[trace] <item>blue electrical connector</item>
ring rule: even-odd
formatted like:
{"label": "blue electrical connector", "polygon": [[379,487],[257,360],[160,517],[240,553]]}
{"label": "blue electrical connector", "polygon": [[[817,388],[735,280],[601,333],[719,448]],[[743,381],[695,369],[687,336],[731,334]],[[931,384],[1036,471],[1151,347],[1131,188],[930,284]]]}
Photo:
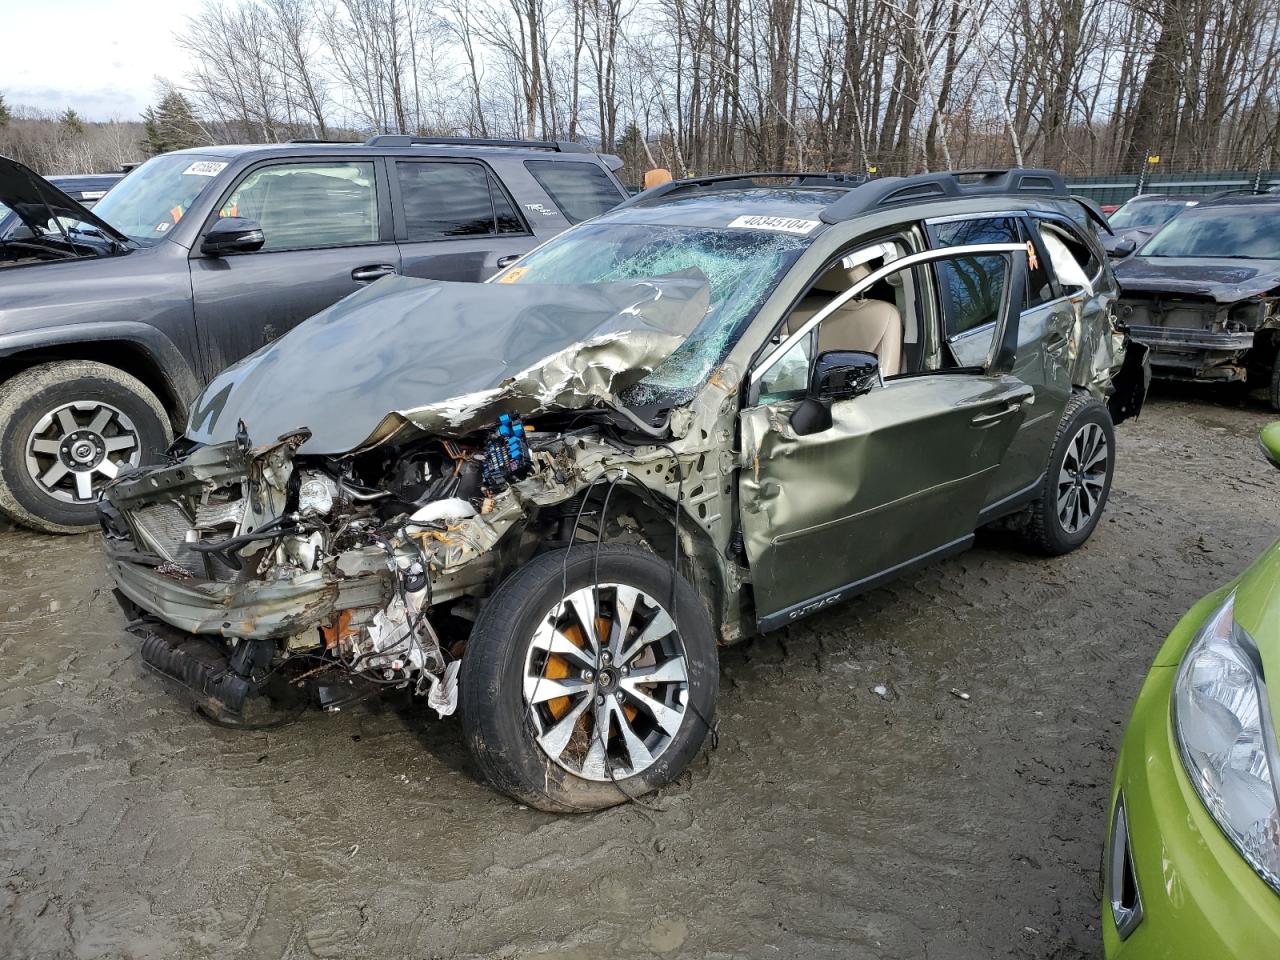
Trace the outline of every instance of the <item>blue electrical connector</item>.
{"label": "blue electrical connector", "polygon": [[505,413],[500,415],[495,437],[486,444],[482,471],[483,485],[486,490],[496,493],[506,488],[512,480],[518,479],[526,473],[531,463],[531,458],[526,435],[526,428],[521,420]]}

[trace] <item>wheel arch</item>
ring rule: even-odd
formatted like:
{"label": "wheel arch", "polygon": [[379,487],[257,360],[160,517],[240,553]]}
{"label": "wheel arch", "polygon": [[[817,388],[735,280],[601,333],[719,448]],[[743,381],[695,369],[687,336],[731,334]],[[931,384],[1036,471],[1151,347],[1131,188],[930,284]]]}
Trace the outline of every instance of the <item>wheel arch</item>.
{"label": "wheel arch", "polygon": [[[741,582],[734,574],[734,566],[716,546],[709,533],[699,525],[682,505],[680,509],[679,538],[679,572],[695,588],[713,622],[720,644],[732,642],[742,637]],[[604,541],[640,545],[668,563],[676,556],[675,528],[676,502],[666,494],[633,484],[618,483],[609,496],[608,527]],[[603,497],[604,485],[598,485],[590,508],[598,509]],[[577,543],[594,542],[581,539],[581,533]]]}
{"label": "wheel arch", "polygon": [[42,363],[72,360],[96,361],[116,368],[136,378],[155,394],[167,412],[175,431],[180,433],[191,404],[199,393],[200,385],[194,373],[175,345],[159,331],[147,324],[123,322],[74,324],[54,329],[21,333],[0,337],[0,381],[6,380],[19,372]]}

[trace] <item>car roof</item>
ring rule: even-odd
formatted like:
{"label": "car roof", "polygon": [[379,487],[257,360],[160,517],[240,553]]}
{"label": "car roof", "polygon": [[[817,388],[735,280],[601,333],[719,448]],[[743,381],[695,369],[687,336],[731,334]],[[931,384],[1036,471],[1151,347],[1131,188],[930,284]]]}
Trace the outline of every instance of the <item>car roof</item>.
{"label": "car roof", "polygon": [[[963,209],[1048,201],[1068,201],[1072,199],[1061,176],[1054,171],[1034,168],[1012,168],[995,170],[948,171],[910,176],[874,178],[846,173],[782,172],[777,171],[721,175],[672,181],[629,198],[599,219],[615,222],[685,223],[707,226],[726,225],[740,216],[763,216],[813,221],[807,233],[821,224],[838,224],[886,211],[916,207],[937,208],[950,202],[965,202]],[[761,225],[773,229],[787,229],[785,225]],[[779,186],[775,181],[790,180]]]}
{"label": "car roof", "polygon": [[1215,197],[1200,204],[1200,208],[1211,207],[1267,205],[1275,205],[1280,204],[1280,195],[1266,194],[1241,193]]}
{"label": "car roof", "polygon": [[1210,195],[1202,194],[1174,193],[1148,193],[1135,196],[1124,202],[1125,204],[1155,201],[1203,201]]}
{"label": "car roof", "polygon": [[799,186],[759,186],[674,197],[658,203],[622,207],[601,215],[593,222],[646,223],[708,227],[725,226],[738,217],[751,216],[804,220],[820,222],[820,212],[841,198],[843,191],[831,188]]}
{"label": "car roof", "polygon": [[123,178],[124,174],[120,173],[106,173],[104,174],[85,174],[53,175],[45,178],[50,182],[60,186],[69,186],[113,183]]}
{"label": "car roof", "polygon": [[225,144],[195,147],[174,151],[164,155],[188,155],[229,160],[244,158],[262,159],[275,157],[320,156],[327,154],[389,156],[483,157],[492,159],[511,158],[529,160],[577,161],[595,163],[601,155],[585,149],[574,151],[557,151],[552,145],[545,148],[459,144],[372,144],[357,142],[312,142],[300,141],[275,144]]}

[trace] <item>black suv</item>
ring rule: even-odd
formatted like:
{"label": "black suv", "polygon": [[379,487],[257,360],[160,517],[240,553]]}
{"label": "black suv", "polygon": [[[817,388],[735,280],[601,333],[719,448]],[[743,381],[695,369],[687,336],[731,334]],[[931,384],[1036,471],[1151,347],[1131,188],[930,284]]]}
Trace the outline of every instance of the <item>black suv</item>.
{"label": "black suv", "polygon": [[1272,407],[1280,411],[1280,231],[1280,196],[1243,194],[1217,196],[1185,210],[1163,226],[1133,256],[1117,264],[1114,272],[1123,292],[1118,312],[1133,337],[1152,348],[1151,363],[1157,377],[1267,386]]}
{"label": "black suv", "polygon": [[1204,195],[1174,194],[1141,194],[1131,198],[1107,217],[1112,232],[1102,238],[1103,247],[1111,258],[1122,259],[1130,255],[1165,224],[1179,214],[1207,199]]}
{"label": "black suv", "polygon": [[0,201],[23,221],[0,239],[0,337],[0,510],[27,526],[50,532],[75,532],[93,526],[99,487],[123,469],[152,461],[167,447],[193,399],[215,374],[350,293],[388,274],[456,281],[481,281],[565,228],[612,208],[626,195],[614,172],[622,162],[573,143],[380,135],[362,144],[318,142],[197,148],[158,156],[131,173],[90,212],[23,166],[0,157]]}

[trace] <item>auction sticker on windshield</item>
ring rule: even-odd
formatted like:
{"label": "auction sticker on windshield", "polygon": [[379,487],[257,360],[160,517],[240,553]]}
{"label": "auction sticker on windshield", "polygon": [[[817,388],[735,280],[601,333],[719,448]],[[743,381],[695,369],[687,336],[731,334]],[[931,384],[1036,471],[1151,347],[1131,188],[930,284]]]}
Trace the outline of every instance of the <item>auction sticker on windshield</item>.
{"label": "auction sticker on windshield", "polygon": [[778,231],[802,235],[807,234],[820,225],[821,221],[761,215],[748,215],[738,217],[729,223],[729,227],[749,228]]}
{"label": "auction sticker on windshield", "polygon": [[193,175],[209,177],[215,176],[219,173],[227,166],[227,162],[209,161],[197,161],[192,163],[183,171],[183,175]]}

